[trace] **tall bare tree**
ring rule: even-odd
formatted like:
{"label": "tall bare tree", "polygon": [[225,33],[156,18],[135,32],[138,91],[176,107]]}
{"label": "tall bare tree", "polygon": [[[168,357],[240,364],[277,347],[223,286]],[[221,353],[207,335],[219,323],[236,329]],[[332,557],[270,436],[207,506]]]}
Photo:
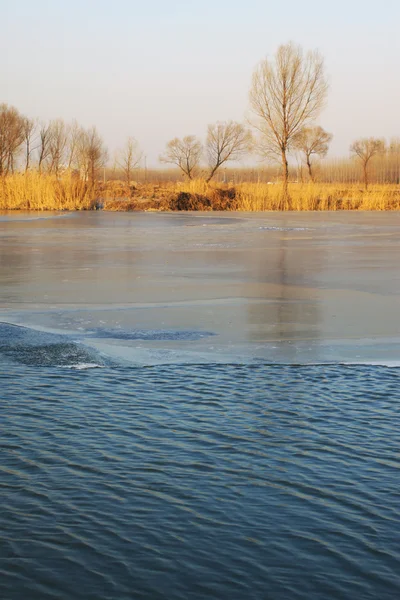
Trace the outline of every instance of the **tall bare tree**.
{"label": "tall bare tree", "polygon": [[81,135],[79,136],[77,153],[78,157],[78,163],[81,174],[85,180],[89,180],[92,186],[94,185],[100,169],[104,167],[108,158],[108,153],[103,141],[95,126],[87,130],[82,130]]}
{"label": "tall bare tree", "polygon": [[178,166],[188,179],[192,179],[195,175],[199,167],[203,152],[203,147],[200,141],[193,135],[183,137],[183,139],[175,138],[169,142],[168,142],[165,154],[160,157],[160,162],[174,164]]}
{"label": "tall bare tree", "polygon": [[62,165],[65,157],[66,146],[67,148],[68,132],[65,122],[61,119],[57,119],[50,122],[49,156],[50,160],[49,171],[57,176]]}
{"label": "tall bare tree", "polygon": [[39,135],[38,158],[38,170],[40,174],[46,162],[50,155],[51,128],[49,124],[43,123],[40,126]]}
{"label": "tall bare tree", "polygon": [[49,147],[49,172],[58,175],[60,168],[63,164],[68,138],[68,131],[66,125],[62,119],[55,119],[54,121],[50,121],[49,128],[50,128]]}
{"label": "tall bare tree", "polygon": [[67,141],[66,154],[66,164],[68,169],[72,169],[73,165],[77,163],[77,159],[78,151],[79,141],[82,135],[82,128],[75,119],[68,127]]}
{"label": "tall bare tree", "polygon": [[19,113],[17,109],[6,104],[0,104],[0,175],[6,175],[14,171],[16,156],[24,140],[24,117]]}
{"label": "tall bare tree", "polygon": [[143,156],[143,152],[140,150],[138,142],[132,137],[129,137],[124,147],[117,153],[116,160],[117,164],[122,170],[124,174],[128,187],[130,186],[134,169],[140,165],[141,160]]}
{"label": "tall bare tree", "polygon": [[256,118],[254,124],[261,134],[261,146],[264,155],[270,159],[281,161],[283,170],[283,198],[282,207],[288,197],[288,180],[289,176],[288,155],[293,145],[293,141],[300,130],[314,120],[318,116],[324,105],[328,87],[324,72],[324,60],[317,51],[304,54],[301,47],[291,43],[279,47],[273,59],[266,59],[261,62],[254,72],[250,94],[250,102],[252,110]]}
{"label": "tall bare tree", "polygon": [[303,155],[307,166],[310,179],[314,182],[314,174],[312,168],[313,166],[312,161],[312,157],[316,155],[322,158],[326,156],[333,136],[327,132],[320,126],[314,126],[312,127],[306,127],[300,130],[298,134],[295,136],[294,143],[294,148],[298,149]]}
{"label": "tall bare tree", "polygon": [[251,149],[252,138],[251,134],[242,124],[231,121],[227,122],[218,122],[213,125],[209,125],[207,134],[206,149],[210,171],[207,179],[207,183],[211,180],[221,165],[229,161],[239,160]]}
{"label": "tall bare tree", "polygon": [[23,123],[23,132],[25,147],[25,173],[29,170],[32,153],[36,149],[34,145],[35,143],[36,121],[32,119],[25,117]]}
{"label": "tall bare tree", "polygon": [[383,154],[385,147],[385,143],[382,139],[370,137],[372,138],[361,138],[355,141],[350,147],[351,154],[359,158],[362,164],[365,188],[367,191],[369,180],[369,173],[368,169],[371,161],[375,156]]}

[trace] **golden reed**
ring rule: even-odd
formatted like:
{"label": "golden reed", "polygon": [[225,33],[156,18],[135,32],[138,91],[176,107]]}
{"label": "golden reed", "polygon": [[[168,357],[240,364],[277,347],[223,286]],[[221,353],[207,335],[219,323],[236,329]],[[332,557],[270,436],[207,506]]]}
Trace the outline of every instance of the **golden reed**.
{"label": "golden reed", "polygon": [[[41,174],[34,171],[25,174],[20,173],[0,178],[0,210],[49,210],[62,211],[95,209],[97,197],[106,198],[105,208],[117,210],[132,210],[133,205],[138,210],[169,210],[171,200],[182,192],[193,195],[194,201],[198,198],[208,198],[212,209],[214,200],[220,199],[218,190],[234,190],[234,201],[230,203],[231,210],[248,211],[274,211],[278,210],[307,211],[366,210],[377,211],[400,210],[400,187],[395,185],[373,184],[366,191],[361,184],[289,183],[289,197],[282,205],[282,186],[278,184],[254,183],[240,183],[233,188],[223,184],[208,184],[202,179],[176,183],[138,185],[134,190],[127,190],[122,182],[108,182],[104,185],[100,185],[95,189],[77,177],[67,174],[60,178],[53,175]],[[129,194],[130,201],[126,201]]]}
{"label": "golden reed", "polygon": [[[362,184],[295,183],[289,185],[289,197],[283,204],[285,210],[299,211],[354,210],[378,211],[395,210],[400,210],[400,186],[381,184],[370,185],[366,191]],[[274,211],[282,209],[282,186],[278,184],[256,183],[240,183],[235,186],[236,198],[236,210],[245,211]],[[212,184],[208,186],[203,180],[194,180],[186,183],[177,185],[176,189],[194,194],[209,196],[217,186]]]}
{"label": "golden reed", "polygon": [[42,175],[33,171],[25,174],[19,173],[0,178],[0,210],[34,210],[38,211],[47,210],[61,211],[66,210],[90,210],[96,205],[93,196],[93,192],[86,183],[70,175],[59,178],[53,175]]}

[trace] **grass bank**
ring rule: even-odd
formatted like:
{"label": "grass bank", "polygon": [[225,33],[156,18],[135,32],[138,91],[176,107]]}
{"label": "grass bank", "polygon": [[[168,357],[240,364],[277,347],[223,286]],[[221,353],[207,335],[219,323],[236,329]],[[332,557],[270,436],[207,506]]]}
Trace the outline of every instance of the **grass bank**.
{"label": "grass bank", "polygon": [[[203,180],[196,180],[183,183],[167,183],[162,185],[146,184],[127,186],[124,182],[112,181],[92,187],[78,178],[68,175],[60,178],[50,175],[40,175],[34,171],[26,174],[17,174],[0,179],[0,210],[92,210],[100,203],[107,211],[174,211],[195,210],[210,211],[214,210],[239,211],[276,211],[282,208],[282,186],[278,184],[254,183],[243,183],[233,186],[226,184],[208,184]],[[400,187],[395,185],[371,185],[367,191],[359,184],[344,185],[316,183],[298,184],[289,184],[289,198],[284,205],[284,210],[300,211],[351,210],[386,211],[400,210]]]}
{"label": "grass bank", "polygon": [[[282,209],[282,186],[278,184],[254,183],[242,183],[235,186],[206,184],[204,180],[195,180],[186,183],[168,184],[161,186],[140,186],[131,192],[127,192],[128,198],[124,199],[116,197],[106,201],[103,206],[107,210],[220,210],[253,211],[276,211]],[[284,205],[284,210],[300,211],[353,210],[378,211],[400,210],[400,187],[393,185],[372,185],[367,191],[360,184],[344,185],[308,183],[310,184],[289,184],[289,198]]]}

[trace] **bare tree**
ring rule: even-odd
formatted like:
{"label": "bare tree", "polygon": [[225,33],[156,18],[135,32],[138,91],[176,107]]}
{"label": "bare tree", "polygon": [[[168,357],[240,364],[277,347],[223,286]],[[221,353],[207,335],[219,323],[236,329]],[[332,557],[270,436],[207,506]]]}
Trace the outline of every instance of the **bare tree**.
{"label": "bare tree", "polygon": [[211,180],[220,166],[229,161],[239,160],[250,150],[252,139],[251,133],[241,124],[233,121],[227,122],[218,122],[213,125],[209,125],[206,144],[206,149],[210,171],[207,179],[207,183]]}
{"label": "bare tree", "polygon": [[391,166],[394,173],[392,171],[392,178],[398,185],[400,182],[400,138],[396,137],[391,139],[389,144],[388,151]]}
{"label": "bare tree", "polygon": [[288,179],[289,175],[288,154],[292,148],[295,137],[302,128],[306,126],[318,116],[324,105],[327,93],[327,84],[324,72],[324,60],[317,51],[309,52],[305,55],[300,47],[290,43],[279,47],[273,60],[264,59],[254,72],[250,94],[250,101],[252,110],[256,117],[255,125],[261,134],[261,141],[263,152],[268,158],[281,161],[283,169],[283,205],[288,197]]}
{"label": "bare tree", "polygon": [[105,166],[108,158],[108,153],[103,141],[95,126],[87,130],[82,130],[81,134],[78,141],[77,148],[78,160],[79,168],[85,180],[89,180],[92,186],[94,185],[100,169]]}
{"label": "bare tree", "polygon": [[66,155],[66,164],[68,169],[71,169],[77,160],[78,149],[80,137],[82,136],[82,128],[75,119],[68,128],[67,140]]}
{"label": "bare tree", "polygon": [[0,104],[0,175],[6,175],[10,172],[14,171],[16,156],[24,140],[24,117],[19,113],[17,109],[6,104]]}
{"label": "bare tree", "polygon": [[58,176],[60,167],[62,166],[63,161],[67,144],[68,134],[67,128],[65,122],[61,119],[57,119],[50,122],[49,129],[50,129],[49,144],[49,156],[50,160],[49,171]]}
{"label": "bare tree", "polygon": [[321,158],[326,156],[333,136],[329,133],[319,126],[315,126],[311,127],[306,127],[300,130],[298,134],[295,136],[293,144],[295,148],[302,152],[306,163],[311,181],[314,181],[314,174],[312,168],[312,158],[315,154]]}
{"label": "bare tree", "polygon": [[25,173],[29,170],[31,158],[33,152],[36,148],[34,147],[35,141],[36,121],[28,118],[24,118],[23,125],[23,133],[25,145]]}
{"label": "bare tree", "polygon": [[351,154],[359,158],[361,161],[363,169],[364,181],[365,189],[367,190],[369,181],[368,180],[368,169],[371,159],[375,156],[383,153],[385,149],[385,143],[382,139],[370,137],[372,138],[361,138],[355,141],[350,147]]}
{"label": "bare tree", "polygon": [[49,124],[42,123],[40,127],[39,135],[39,139],[38,154],[39,152],[38,161],[38,167],[39,175],[42,171],[43,167],[50,155],[51,128]]}
{"label": "bare tree", "polygon": [[168,142],[165,154],[160,157],[160,162],[177,165],[186,176],[190,179],[195,175],[199,166],[203,152],[203,148],[201,142],[194,136],[190,135],[185,137],[182,139],[176,138]]}
{"label": "bare tree", "polygon": [[89,160],[87,150],[87,132],[82,128],[79,133],[77,140],[77,144],[74,161],[79,172],[80,177],[86,181],[89,179]]}
{"label": "bare tree", "polygon": [[124,174],[128,187],[130,186],[132,178],[133,170],[138,167],[143,156],[143,154],[139,147],[138,143],[133,137],[129,137],[123,149],[118,152],[116,159],[117,164],[122,170]]}

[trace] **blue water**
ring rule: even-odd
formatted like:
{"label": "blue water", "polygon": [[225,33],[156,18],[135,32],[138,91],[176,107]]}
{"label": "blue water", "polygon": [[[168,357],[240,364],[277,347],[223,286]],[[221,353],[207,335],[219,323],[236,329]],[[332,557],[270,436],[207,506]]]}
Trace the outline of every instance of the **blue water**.
{"label": "blue water", "polygon": [[104,364],[102,368],[79,370],[67,366],[83,356],[67,355],[75,349],[52,345],[66,359],[59,365],[33,363],[27,340],[4,343],[0,379],[0,597],[5,600],[86,599],[303,599],[396,599],[400,597],[400,369],[372,366],[312,365],[181,365],[128,368]]}
{"label": "blue water", "polygon": [[173,214],[81,212],[63,216],[14,213],[0,216],[0,600],[398,600],[400,596],[400,326],[400,213],[347,213]]}

